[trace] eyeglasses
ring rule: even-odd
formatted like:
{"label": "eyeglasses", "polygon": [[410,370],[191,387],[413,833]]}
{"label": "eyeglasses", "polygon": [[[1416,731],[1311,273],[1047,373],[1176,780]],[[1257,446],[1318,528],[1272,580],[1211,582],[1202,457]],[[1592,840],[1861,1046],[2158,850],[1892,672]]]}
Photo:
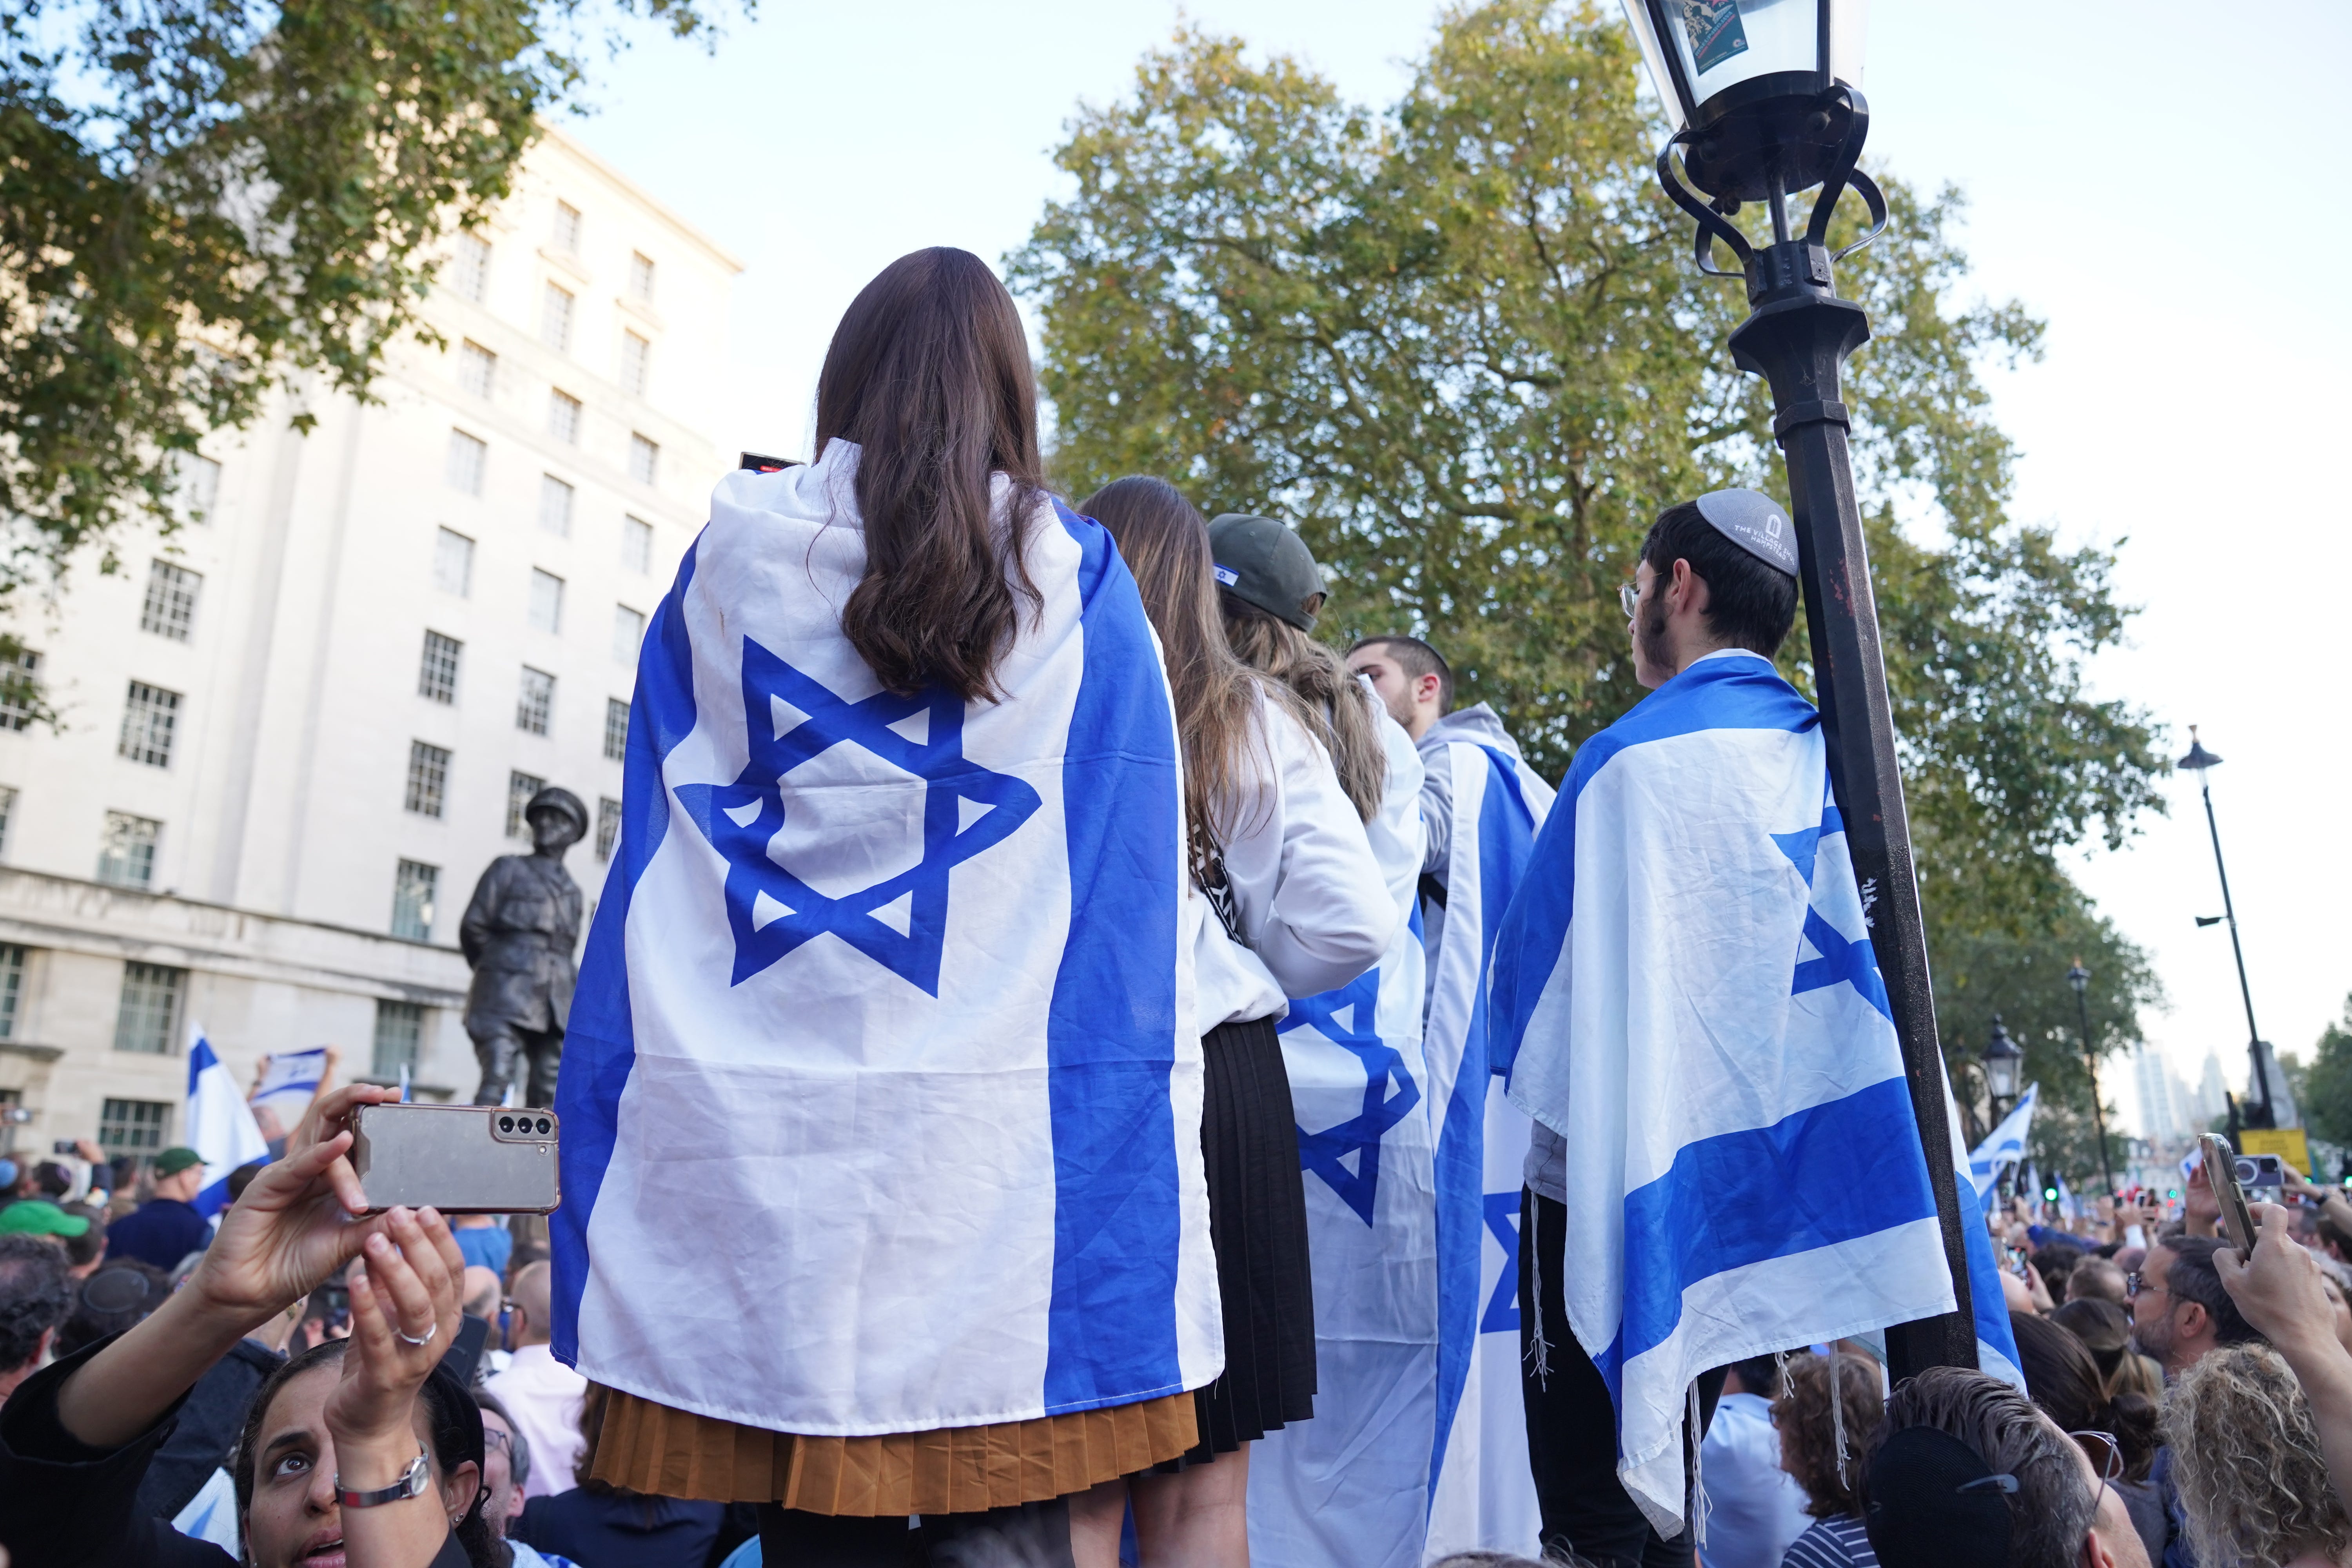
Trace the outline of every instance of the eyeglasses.
{"label": "eyeglasses", "polygon": [[2068,1434],[2084,1452],[2100,1473],[2101,1486],[2100,1495],[2095,1501],[2095,1510],[2103,1502],[2105,1490],[2122,1477],[2125,1466],[2120,1446],[2114,1435],[2100,1431],[2076,1431]]}
{"label": "eyeglasses", "polygon": [[1621,607],[1629,620],[1636,617],[1641,599],[1641,591],[1637,583],[1622,584],[1619,590]]}
{"label": "eyeglasses", "polygon": [[2132,1270],[2125,1278],[2127,1298],[2135,1298],[2146,1291],[2155,1291],[2168,1289],[2167,1285],[2147,1279],[2142,1270]]}
{"label": "eyeglasses", "polygon": [[504,1431],[486,1426],[484,1429],[484,1438],[487,1448],[496,1448],[504,1449],[512,1454],[510,1435]]}

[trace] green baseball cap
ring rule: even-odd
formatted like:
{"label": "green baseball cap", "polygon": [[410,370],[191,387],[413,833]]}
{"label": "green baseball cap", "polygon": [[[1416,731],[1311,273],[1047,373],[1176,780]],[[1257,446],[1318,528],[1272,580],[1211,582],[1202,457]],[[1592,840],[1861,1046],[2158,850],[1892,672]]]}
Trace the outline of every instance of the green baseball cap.
{"label": "green baseball cap", "polygon": [[88,1218],[66,1214],[58,1205],[45,1200],[24,1200],[0,1210],[0,1235],[25,1235],[79,1237],[88,1232],[90,1223]]}
{"label": "green baseball cap", "polygon": [[1223,591],[1307,632],[1313,631],[1317,615],[1306,607],[1308,599],[1325,591],[1314,557],[1294,531],[1274,519],[1245,514],[1222,514],[1208,525],[1215,577]]}
{"label": "green baseball cap", "polygon": [[203,1157],[196,1152],[184,1146],[174,1146],[163,1151],[156,1157],[153,1169],[158,1176],[169,1177],[191,1167],[204,1164]]}

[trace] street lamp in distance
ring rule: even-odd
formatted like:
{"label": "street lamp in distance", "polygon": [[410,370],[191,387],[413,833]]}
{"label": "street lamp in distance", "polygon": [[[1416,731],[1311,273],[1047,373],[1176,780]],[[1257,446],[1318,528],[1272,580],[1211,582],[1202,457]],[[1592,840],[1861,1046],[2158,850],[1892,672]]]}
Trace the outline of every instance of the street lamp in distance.
{"label": "street lamp in distance", "polygon": [[2000,1014],[1996,1014],[1980,1059],[1992,1108],[1992,1116],[1996,1124],[2006,1116],[2021,1094],[2023,1053],[2006,1030]]}
{"label": "street lamp in distance", "polygon": [[2256,1025],[2243,956],[2218,832],[2218,826],[2210,789],[2210,770],[2224,760],[2202,746],[2198,726],[2191,725],[2192,748],[2176,765],[2197,774],[2225,908],[2221,917],[2196,917],[2200,927],[2225,921],[2229,929],[2249,1034],[2248,1049],[2260,1105],[2245,1107],[2247,1124],[2266,1128],[2276,1126],[2276,1116],[2264,1046]]}
{"label": "street lamp in distance", "polygon": [[2097,1078],[2095,1054],[2087,1013],[2087,987],[2092,974],[2077,955],[2065,976],[2077,999],[2079,1026],[2093,1103],[2095,1128],[2098,1141],[2100,1167],[2107,1195],[2114,1196],[2115,1186],[2104,1123],[2104,1114]]}

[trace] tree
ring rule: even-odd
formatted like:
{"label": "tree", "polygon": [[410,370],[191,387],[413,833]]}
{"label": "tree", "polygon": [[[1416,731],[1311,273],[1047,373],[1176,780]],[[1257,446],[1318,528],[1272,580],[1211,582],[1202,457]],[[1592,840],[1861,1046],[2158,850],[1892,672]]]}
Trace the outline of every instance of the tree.
{"label": "tree", "polygon": [[[1401,103],[1381,113],[1351,104],[1294,59],[1252,60],[1241,40],[1187,30],[1141,62],[1129,97],[1079,111],[1057,156],[1076,191],[1046,210],[1008,270],[1042,314],[1058,478],[1075,494],[1123,472],[1160,472],[1209,509],[1272,512],[1297,524],[1334,585],[1322,629],[1335,640],[1401,629],[1430,637],[1454,664],[1461,701],[1491,700],[1544,773],[1558,777],[1576,745],[1638,700],[1616,599],[1651,517],[1675,499],[1740,482],[1785,493],[1762,383],[1736,372],[1723,345],[1745,298],[1690,266],[1687,220],[1657,191],[1652,159],[1665,130],[1636,97],[1637,51],[1595,5],[1496,0],[1450,12]],[[2080,949],[2112,981],[2116,1039],[2136,1033],[2129,1004],[2151,996],[2144,965],[2090,911],[2056,857],[2091,836],[2120,845],[2163,766],[2144,714],[2085,694],[2083,662],[2122,633],[2107,550],[2062,550],[2053,531],[2008,519],[2013,448],[1989,418],[1977,362],[2036,353],[2042,328],[2019,304],[1956,306],[1967,260],[1948,234],[1961,205],[1950,190],[1928,201],[1882,172],[1896,226],[1842,268],[1840,289],[1867,306],[1878,336],[1853,360],[1847,396],[1939,994],[1979,975],[2040,984],[2037,963]],[[1801,627],[1783,662],[1801,689],[1811,685]]]}
{"label": "tree", "polygon": [[2347,995],[2344,1018],[2328,1025],[2318,1039],[2304,1081],[2298,1090],[2298,1107],[2311,1136],[2338,1145],[2352,1146],[2352,995]]}
{"label": "tree", "polygon": [[[0,606],[29,581],[58,576],[78,550],[104,544],[118,525],[142,512],[170,529],[177,465],[209,430],[247,424],[289,374],[312,373],[322,388],[364,396],[389,342],[418,326],[415,311],[436,270],[435,242],[482,221],[535,134],[536,119],[581,89],[580,0],[88,0],[66,7],[36,0],[0,0],[0,162],[8,184],[0,209]],[[623,12],[656,19],[679,37],[709,37],[701,0],[621,0]]]}

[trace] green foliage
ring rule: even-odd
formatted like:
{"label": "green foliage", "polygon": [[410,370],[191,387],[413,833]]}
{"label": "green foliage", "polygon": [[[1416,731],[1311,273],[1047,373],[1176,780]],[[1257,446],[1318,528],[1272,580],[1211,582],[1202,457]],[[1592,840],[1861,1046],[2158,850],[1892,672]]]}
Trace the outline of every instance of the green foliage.
{"label": "green foliage", "polygon": [[[0,515],[10,521],[0,556],[0,601],[142,512],[170,527],[177,461],[209,430],[249,423],[271,385],[298,372],[320,388],[363,395],[389,342],[415,327],[439,238],[481,221],[535,135],[536,120],[581,87],[580,0],[0,0]],[[666,23],[678,36],[708,35],[698,0],[623,0],[621,10]]]}
{"label": "green foliage", "polygon": [[2298,1109],[2312,1137],[2340,1145],[2352,1145],[2352,996],[2347,996],[2344,1019],[2328,1025],[2320,1037],[2302,1083],[2296,1087]]}
{"label": "green foliage", "polygon": [[[1142,61],[1126,99],[1080,110],[1056,158],[1076,191],[1046,210],[1008,270],[1043,315],[1045,385],[1057,411],[1056,477],[1074,495],[1126,472],[1169,476],[1208,510],[1263,510],[1297,525],[1334,584],[1322,626],[1335,640],[1400,629],[1428,637],[1454,665],[1461,701],[1492,701],[1543,773],[1559,777],[1575,746],[1639,700],[1615,595],[1657,510],[1700,490],[1744,482],[1785,494],[1764,385],[1733,368],[1723,342],[1746,310],[1740,290],[1692,268],[1688,221],[1658,192],[1652,160],[1664,131],[1636,97],[1640,61],[1627,34],[1596,5],[1499,0],[1451,11],[1402,102],[1383,113],[1350,104],[1294,59],[1251,58],[1241,40],[1187,30]],[[1994,1005],[2041,1029],[2039,991],[2071,1007],[2062,974],[2078,951],[2099,974],[2105,1038],[2127,1039],[2154,988],[2143,960],[2086,907],[2056,857],[2090,836],[2120,844],[2163,767],[2144,714],[2085,693],[2083,662],[2123,630],[2106,550],[2063,551],[2053,531],[2008,519],[2014,448],[1990,419],[1978,363],[2035,354],[2042,328],[2019,304],[1961,304],[1957,194],[1927,199],[1881,172],[1895,227],[1842,268],[1841,290],[1868,308],[1877,336],[1852,360],[1846,396],[1939,988],[1958,1008],[1947,1047],[1974,1051]],[[2036,1053],[2054,1127],[2089,1106],[2085,1074],[2061,1072],[2055,1048]],[[1801,627],[1783,664],[1809,687]]]}

